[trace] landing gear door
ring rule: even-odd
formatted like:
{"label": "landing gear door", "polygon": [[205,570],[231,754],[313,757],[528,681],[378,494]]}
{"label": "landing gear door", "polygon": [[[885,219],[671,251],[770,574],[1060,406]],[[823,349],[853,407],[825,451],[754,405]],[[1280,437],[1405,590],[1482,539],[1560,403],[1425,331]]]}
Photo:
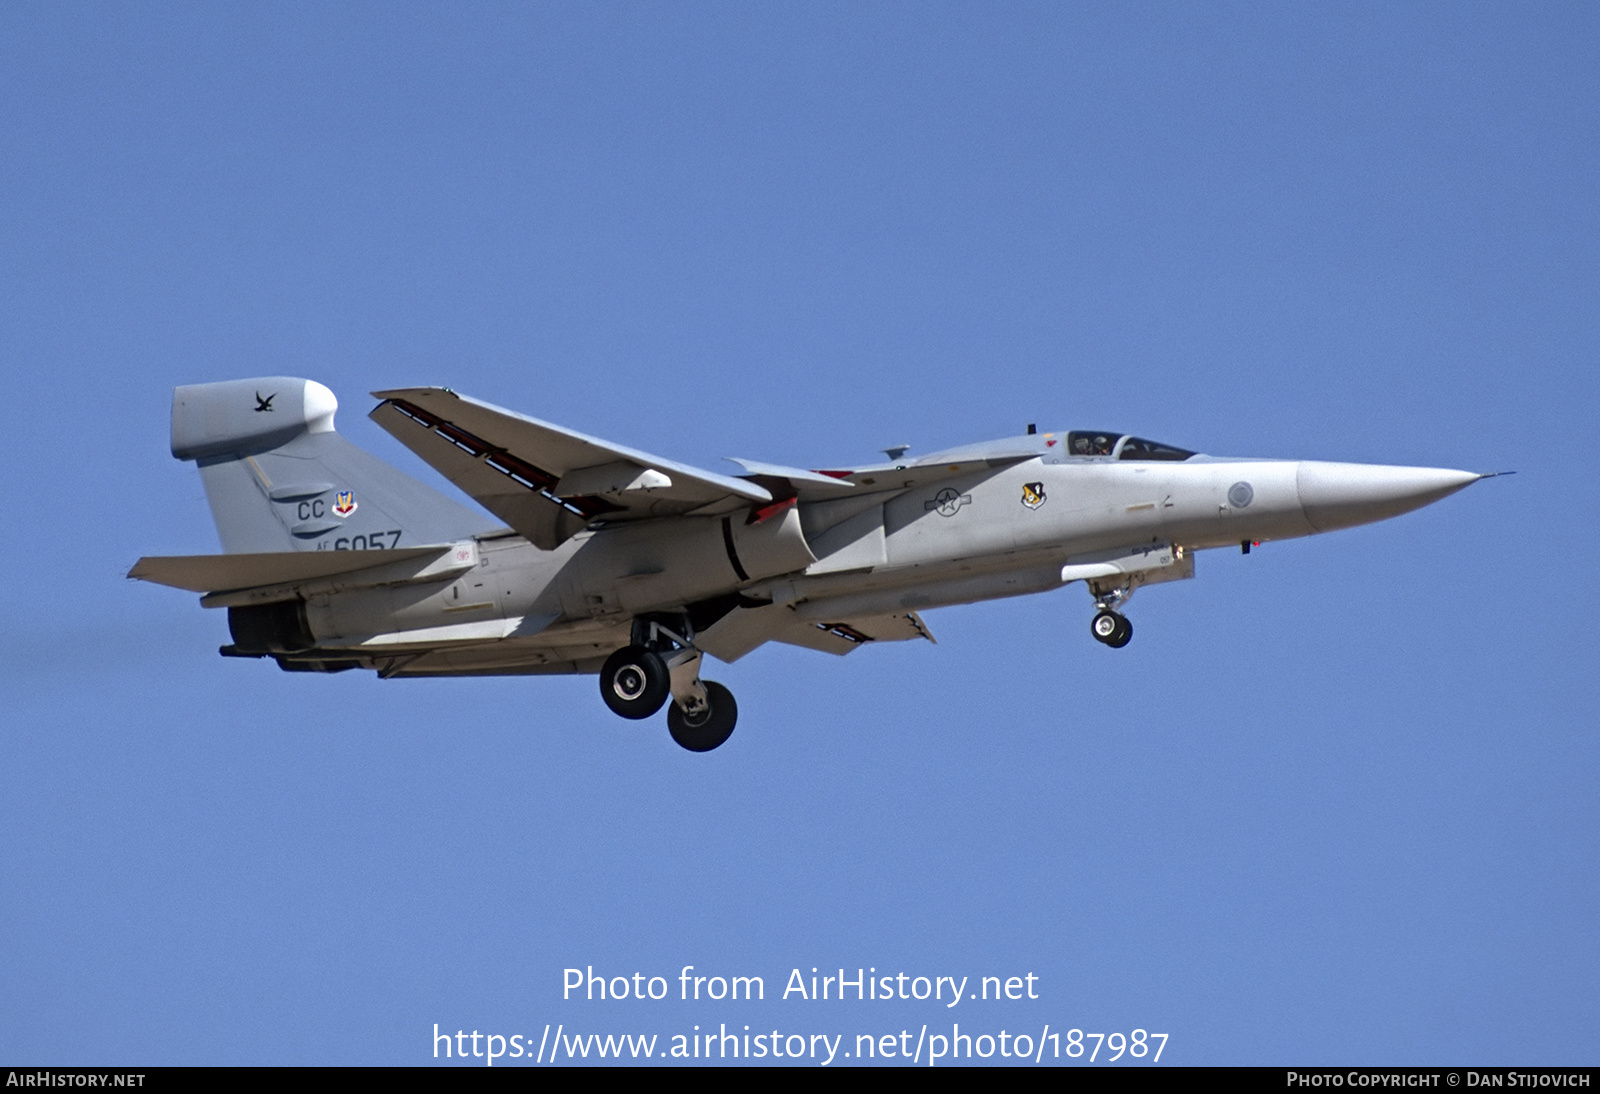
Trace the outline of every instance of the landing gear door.
{"label": "landing gear door", "polygon": [[1123,590],[1123,600],[1137,587],[1194,577],[1193,554],[1180,545],[1151,544],[1134,548],[1126,548],[1075,558],[1062,568],[1061,581],[1084,580],[1097,597],[1117,589]]}

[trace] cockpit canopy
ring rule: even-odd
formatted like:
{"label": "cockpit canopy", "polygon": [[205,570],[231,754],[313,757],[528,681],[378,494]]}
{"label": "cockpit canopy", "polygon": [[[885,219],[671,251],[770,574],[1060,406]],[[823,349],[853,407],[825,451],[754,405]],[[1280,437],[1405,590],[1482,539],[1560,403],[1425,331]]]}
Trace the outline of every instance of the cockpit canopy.
{"label": "cockpit canopy", "polygon": [[1197,454],[1191,451],[1132,436],[1100,431],[1072,431],[1067,434],[1067,455],[1083,457],[1111,457],[1123,460],[1164,461],[1183,461]]}

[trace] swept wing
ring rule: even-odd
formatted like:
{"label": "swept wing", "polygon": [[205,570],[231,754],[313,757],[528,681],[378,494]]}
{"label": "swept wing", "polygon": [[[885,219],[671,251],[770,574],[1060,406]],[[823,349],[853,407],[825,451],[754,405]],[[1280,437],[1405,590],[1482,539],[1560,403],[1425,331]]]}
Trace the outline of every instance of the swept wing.
{"label": "swept wing", "polygon": [[1043,445],[1007,443],[937,453],[908,463],[846,471],[815,472],[746,460],[735,460],[748,474],[738,478],[691,466],[513,412],[443,388],[423,387],[373,392],[382,402],[371,414],[372,419],[474,499],[542,549],[553,549],[592,521],[627,521],[688,514],[719,515],[750,508],[757,520],[796,500],[820,500],[848,494],[899,491],[970,472],[1006,466],[1041,455]]}
{"label": "swept wing", "polygon": [[369,416],[475,500],[542,549],[553,549],[594,520],[625,521],[694,513],[717,514],[774,503],[774,493],[757,483],[696,468],[509,411],[442,388],[404,388],[372,393],[383,401]]}

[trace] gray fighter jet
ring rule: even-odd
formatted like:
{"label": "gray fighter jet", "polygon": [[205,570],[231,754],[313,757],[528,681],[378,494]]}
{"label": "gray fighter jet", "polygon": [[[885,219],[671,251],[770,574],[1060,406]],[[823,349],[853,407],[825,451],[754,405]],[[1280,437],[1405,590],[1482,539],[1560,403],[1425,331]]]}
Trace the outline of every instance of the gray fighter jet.
{"label": "gray fighter jet", "polygon": [[225,554],[142,558],[128,576],[203,593],[202,606],[227,609],[232,641],[223,656],[273,659],[287,671],[375,670],[383,677],[598,673],[602,699],[619,716],[643,720],[666,706],[669,731],[682,747],[705,752],[729,739],[738,714],[728,689],[699,677],[704,653],[731,663],[771,640],[842,655],[874,642],[932,639],[919,610],[1044,591],[1081,580],[1093,598],[1092,637],[1117,649],[1133,634],[1122,608],[1138,587],[1193,577],[1196,551],[1304,536],[1381,520],[1430,504],[1486,476],[1465,471],[1304,461],[1221,459],[1110,430],[1028,433],[913,458],[896,446],[879,465],[815,471],[739,459],[733,476],[703,470],[520,415],[439,387],[381,391],[372,418],[496,518],[463,506],[351,445],[334,431],[336,399],[328,387],[303,379],[271,377],[179,387],[172,402],[171,447],[175,458],[197,462]]}

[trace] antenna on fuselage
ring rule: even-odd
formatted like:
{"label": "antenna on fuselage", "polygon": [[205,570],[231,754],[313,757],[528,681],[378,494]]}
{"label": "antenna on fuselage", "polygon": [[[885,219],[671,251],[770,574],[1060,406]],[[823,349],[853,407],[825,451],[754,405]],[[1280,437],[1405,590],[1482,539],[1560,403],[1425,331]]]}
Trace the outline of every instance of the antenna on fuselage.
{"label": "antenna on fuselage", "polygon": [[911,445],[893,445],[881,450],[886,454],[891,462],[898,461],[908,451]]}

